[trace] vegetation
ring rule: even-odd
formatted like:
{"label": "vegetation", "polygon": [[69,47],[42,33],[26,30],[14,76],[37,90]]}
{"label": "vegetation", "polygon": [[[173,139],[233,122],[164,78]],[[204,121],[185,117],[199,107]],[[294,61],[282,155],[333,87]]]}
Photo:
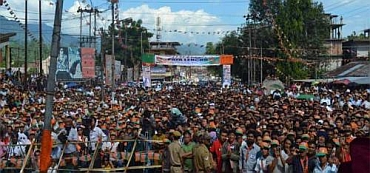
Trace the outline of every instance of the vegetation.
{"label": "vegetation", "polygon": [[[114,30],[114,35],[117,37],[114,48],[115,52],[115,59],[120,61],[124,64],[127,63],[127,67],[135,67],[140,64],[141,60],[142,51],[144,52],[149,49],[149,40],[154,34],[149,32],[146,28],[142,26],[142,20],[135,21],[131,19],[126,19],[121,21],[121,26],[119,31],[116,27]],[[112,36],[112,26],[110,26],[108,30],[104,32],[103,48],[110,48],[112,44],[111,40]],[[111,49],[106,49],[106,53],[111,54]]]}
{"label": "vegetation", "polygon": [[287,1],[275,0],[264,1],[258,0],[250,0],[249,16],[245,16],[247,21],[245,26],[239,28],[240,34],[234,33],[225,35],[220,42],[214,45],[209,43],[207,45],[207,53],[218,52],[222,52],[225,54],[232,54],[237,57],[234,62],[232,73],[235,76],[241,78],[245,81],[248,80],[247,73],[247,69],[245,64],[250,53],[253,56],[263,55],[261,56],[282,59],[285,61],[272,61],[263,63],[264,68],[263,72],[264,76],[273,74],[283,78],[289,77],[297,79],[312,77],[312,73],[314,66],[309,66],[305,63],[294,61],[294,59],[317,60],[318,56],[326,51],[324,44],[324,40],[329,35],[328,31],[329,21],[325,15],[322,4],[308,0],[285,0]]}

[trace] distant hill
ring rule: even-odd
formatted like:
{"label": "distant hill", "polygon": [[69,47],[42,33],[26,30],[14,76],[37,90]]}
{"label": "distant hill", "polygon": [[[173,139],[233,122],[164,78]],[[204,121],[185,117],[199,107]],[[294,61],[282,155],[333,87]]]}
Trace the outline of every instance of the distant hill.
{"label": "distant hill", "polygon": [[[4,33],[15,32],[17,35],[11,38],[11,42],[12,41],[19,43],[24,43],[24,33],[25,35],[23,28],[20,27],[19,23],[13,20],[9,20],[5,17],[0,15],[0,33]],[[72,36],[67,34],[63,34],[62,30],[61,46],[77,46],[79,45],[78,41],[78,37]],[[53,27],[51,27],[45,24],[42,24],[42,29],[43,33],[42,34],[43,40],[46,44],[50,44],[52,39],[52,33]],[[34,37],[38,40],[39,36],[39,27],[37,23],[29,23],[28,25],[28,29]],[[31,40],[31,38],[28,39]]]}
{"label": "distant hill", "polygon": [[191,44],[184,44],[180,46],[176,47],[178,52],[182,55],[203,55],[205,52],[205,46],[200,45],[193,43],[189,43]]}

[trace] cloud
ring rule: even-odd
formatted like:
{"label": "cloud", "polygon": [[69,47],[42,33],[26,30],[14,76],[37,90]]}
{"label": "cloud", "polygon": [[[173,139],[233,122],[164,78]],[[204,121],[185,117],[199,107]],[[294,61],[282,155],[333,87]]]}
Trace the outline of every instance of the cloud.
{"label": "cloud", "polygon": [[[195,11],[185,10],[174,11],[168,6],[164,6],[156,9],[152,8],[145,4],[131,9],[129,9],[120,13],[120,18],[124,18],[131,17],[135,20],[141,19],[143,22],[143,26],[149,29],[151,32],[156,33],[157,27],[157,18],[160,17],[160,22],[159,26],[161,29],[162,41],[177,41],[185,43],[198,42],[204,43],[209,40],[210,41],[217,41],[221,35],[214,35],[213,32],[225,30],[226,28],[216,26],[221,23],[221,19],[216,16],[212,15],[201,9]],[[212,34],[208,34],[208,32],[212,33]]]}

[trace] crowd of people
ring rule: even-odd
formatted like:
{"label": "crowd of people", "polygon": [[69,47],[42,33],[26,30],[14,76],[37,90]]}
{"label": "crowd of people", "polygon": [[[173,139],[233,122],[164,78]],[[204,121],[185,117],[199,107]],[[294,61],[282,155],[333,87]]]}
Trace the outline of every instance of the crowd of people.
{"label": "crowd of people", "polygon": [[[369,137],[370,95],[369,90],[361,89],[335,88],[305,86],[300,84],[285,89],[269,91],[262,86],[246,86],[237,84],[224,88],[215,85],[197,86],[169,84],[163,85],[160,90],[140,87],[117,86],[114,92],[107,88],[82,84],[74,89],[60,83],[56,88],[54,99],[54,108],[52,112],[53,138],[52,162],[49,172],[68,172],[72,170],[86,170],[92,161],[93,167],[108,171],[116,168],[135,167],[139,168],[131,172],[144,171],[163,172],[230,173],[302,173],[337,172],[343,163],[351,162],[350,144],[355,138]],[[2,72],[0,76],[0,154],[1,158],[0,172],[17,172],[25,161],[28,151],[32,150],[26,165],[28,172],[37,172],[40,161],[40,148],[38,144],[41,140],[46,99],[46,91],[37,87],[24,88],[15,86],[11,75]],[[301,94],[313,94],[314,98],[298,99]]]}

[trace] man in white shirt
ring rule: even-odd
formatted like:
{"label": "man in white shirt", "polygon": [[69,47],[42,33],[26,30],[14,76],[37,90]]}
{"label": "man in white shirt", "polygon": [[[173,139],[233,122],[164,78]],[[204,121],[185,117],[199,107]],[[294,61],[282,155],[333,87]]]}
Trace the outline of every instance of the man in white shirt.
{"label": "man in white shirt", "polygon": [[24,157],[26,154],[26,145],[22,145],[24,144],[18,140],[18,133],[14,133],[10,135],[12,140],[10,144],[8,145],[7,150],[9,158],[13,157],[20,158]]}
{"label": "man in white shirt", "polygon": [[96,126],[96,122],[97,122],[96,118],[93,117],[91,121],[90,129],[90,133],[89,137],[91,150],[93,152],[95,151],[97,147],[96,145],[98,142],[99,141],[107,141],[107,136],[100,128]]}

